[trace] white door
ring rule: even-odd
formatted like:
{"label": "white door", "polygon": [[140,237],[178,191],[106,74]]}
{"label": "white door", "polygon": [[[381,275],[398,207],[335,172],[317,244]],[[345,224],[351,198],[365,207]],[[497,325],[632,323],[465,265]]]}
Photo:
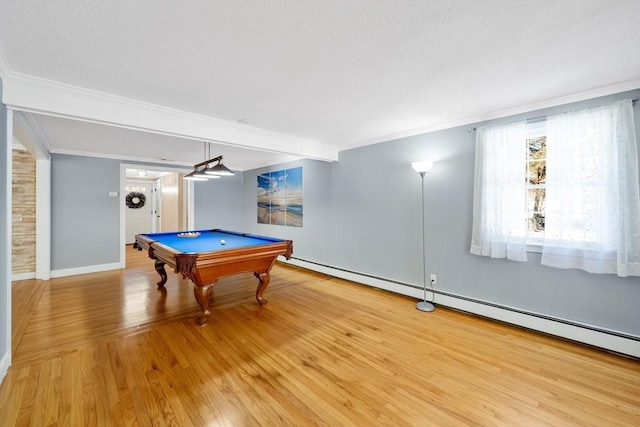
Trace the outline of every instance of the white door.
{"label": "white door", "polygon": [[160,225],[161,209],[161,189],[160,178],[154,182],[153,187],[153,200],[152,207],[153,211],[152,218],[152,223],[153,233],[162,231]]}
{"label": "white door", "polygon": [[133,182],[127,181],[125,185],[125,222],[126,226],[125,235],[127,244],[135,243],[135,234],[148,233],[153,232],[153,222],[154,218],[153,205],[153,182]]}

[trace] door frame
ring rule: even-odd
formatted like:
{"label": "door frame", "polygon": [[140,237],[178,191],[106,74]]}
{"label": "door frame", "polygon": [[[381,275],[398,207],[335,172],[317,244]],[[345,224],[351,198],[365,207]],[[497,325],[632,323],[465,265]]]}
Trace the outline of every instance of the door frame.
{"label": "door frame", "polygon": [[[120,163],[120,186],[119,190],[120,194],[120,207],[119,212],[120,216],[119,220],[120,226],[120,259],[119,264],[120,268],[126,268],[126,234],[125,205],[126,191],[125,193],[126,177],[126,169],[143,169],[184,174],[189,173],[192,169],[184,168],[173,168],[146,164],[126,163]],[[188,201],[187,218],[188,225],[194,223],[194,213],[192,208],[193,204],[192,198],[193,194],[193,182],[184,179],[185,194]]]}

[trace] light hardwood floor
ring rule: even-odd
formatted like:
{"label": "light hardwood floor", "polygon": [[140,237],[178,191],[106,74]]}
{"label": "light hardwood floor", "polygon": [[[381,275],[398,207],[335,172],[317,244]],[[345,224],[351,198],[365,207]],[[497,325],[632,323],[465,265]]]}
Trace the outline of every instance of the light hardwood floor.
{"label": "light hardwood floor", "polygon": [[439,307],[432,313],[417,312],[413,299],[284,265],[275,265],[265,296],[270,302],[261,308],[253,298],[257,281],[251,274],[229,277],[216,284],[210,324],[200,328],[194,320],[199,310],[189,283],[170,272],[166,292],[157,291],[155,283],[159,278],[145,253],[128,248],[127,269],[44,281],[27,280],[13,283],[13,364],[0,389],[0,426],[127,426],[310,426],[640,426],[640,362],[602,351]]}

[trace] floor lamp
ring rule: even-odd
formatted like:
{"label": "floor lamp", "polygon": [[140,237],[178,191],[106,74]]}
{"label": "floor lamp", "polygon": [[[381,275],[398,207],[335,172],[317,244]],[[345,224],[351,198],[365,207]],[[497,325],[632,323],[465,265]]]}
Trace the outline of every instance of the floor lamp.
{"label": "floor lamp", "polygon": [[433,166],[433,161],[418,161],[412,163],[413,169],[420,174],[422,185],[422,233],[422,253],[423,287],[424,296],[421,302],[417,303],[416,308],[421,311],[429,312],[434,311],[435,307],[432,303],[427,301],[426,296],[427,291],[426,282],[425,245],[425,214],[424,191],[424,178],[427,172],[430,171]]}

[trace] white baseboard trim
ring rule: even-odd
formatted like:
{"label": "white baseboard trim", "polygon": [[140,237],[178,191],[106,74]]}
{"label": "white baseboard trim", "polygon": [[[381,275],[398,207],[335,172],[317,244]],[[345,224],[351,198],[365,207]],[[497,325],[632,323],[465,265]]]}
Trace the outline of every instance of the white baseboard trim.
{"label": "white baseboard trim", "polygon": [[37,276],[35,272],[29,272],[27,273],[17,273],[12,275],[12,281],[16,281],[33,279]]}
{"label": "white baseboard trim", "polygon": [[3,381],[7,374],[8,370],[10,366],[11,358],[11,352],[10,350],[5,352],[5,353],[0,360],[0,383],[1,385]]}
{"label": "white baseboard trim", "polygon": [[[583,324],[565,319],[555,318],[541,314],[481,301],[473,300],[461,296],[436,291],[434,304],[452,308],[530,329],[634,357],[640,359],[640,336],[634,336],[591,325]],[[282,262],[329,275],[415,298],[421,300],[424,294],[421,286],[401,283],[374,277],[366,274],[345,270],[294,258]],[[431,299],[432,295],[429,291],[427,297]]]}
{"label": "white baseboard trim", "polygon": [[56,270],[52,270],[50,276],[52,278],[64,277],[85,274],[105,271],[114,270],[122,268],[120,262],[104,264],[99,265],[87,266],[73,268]]}

